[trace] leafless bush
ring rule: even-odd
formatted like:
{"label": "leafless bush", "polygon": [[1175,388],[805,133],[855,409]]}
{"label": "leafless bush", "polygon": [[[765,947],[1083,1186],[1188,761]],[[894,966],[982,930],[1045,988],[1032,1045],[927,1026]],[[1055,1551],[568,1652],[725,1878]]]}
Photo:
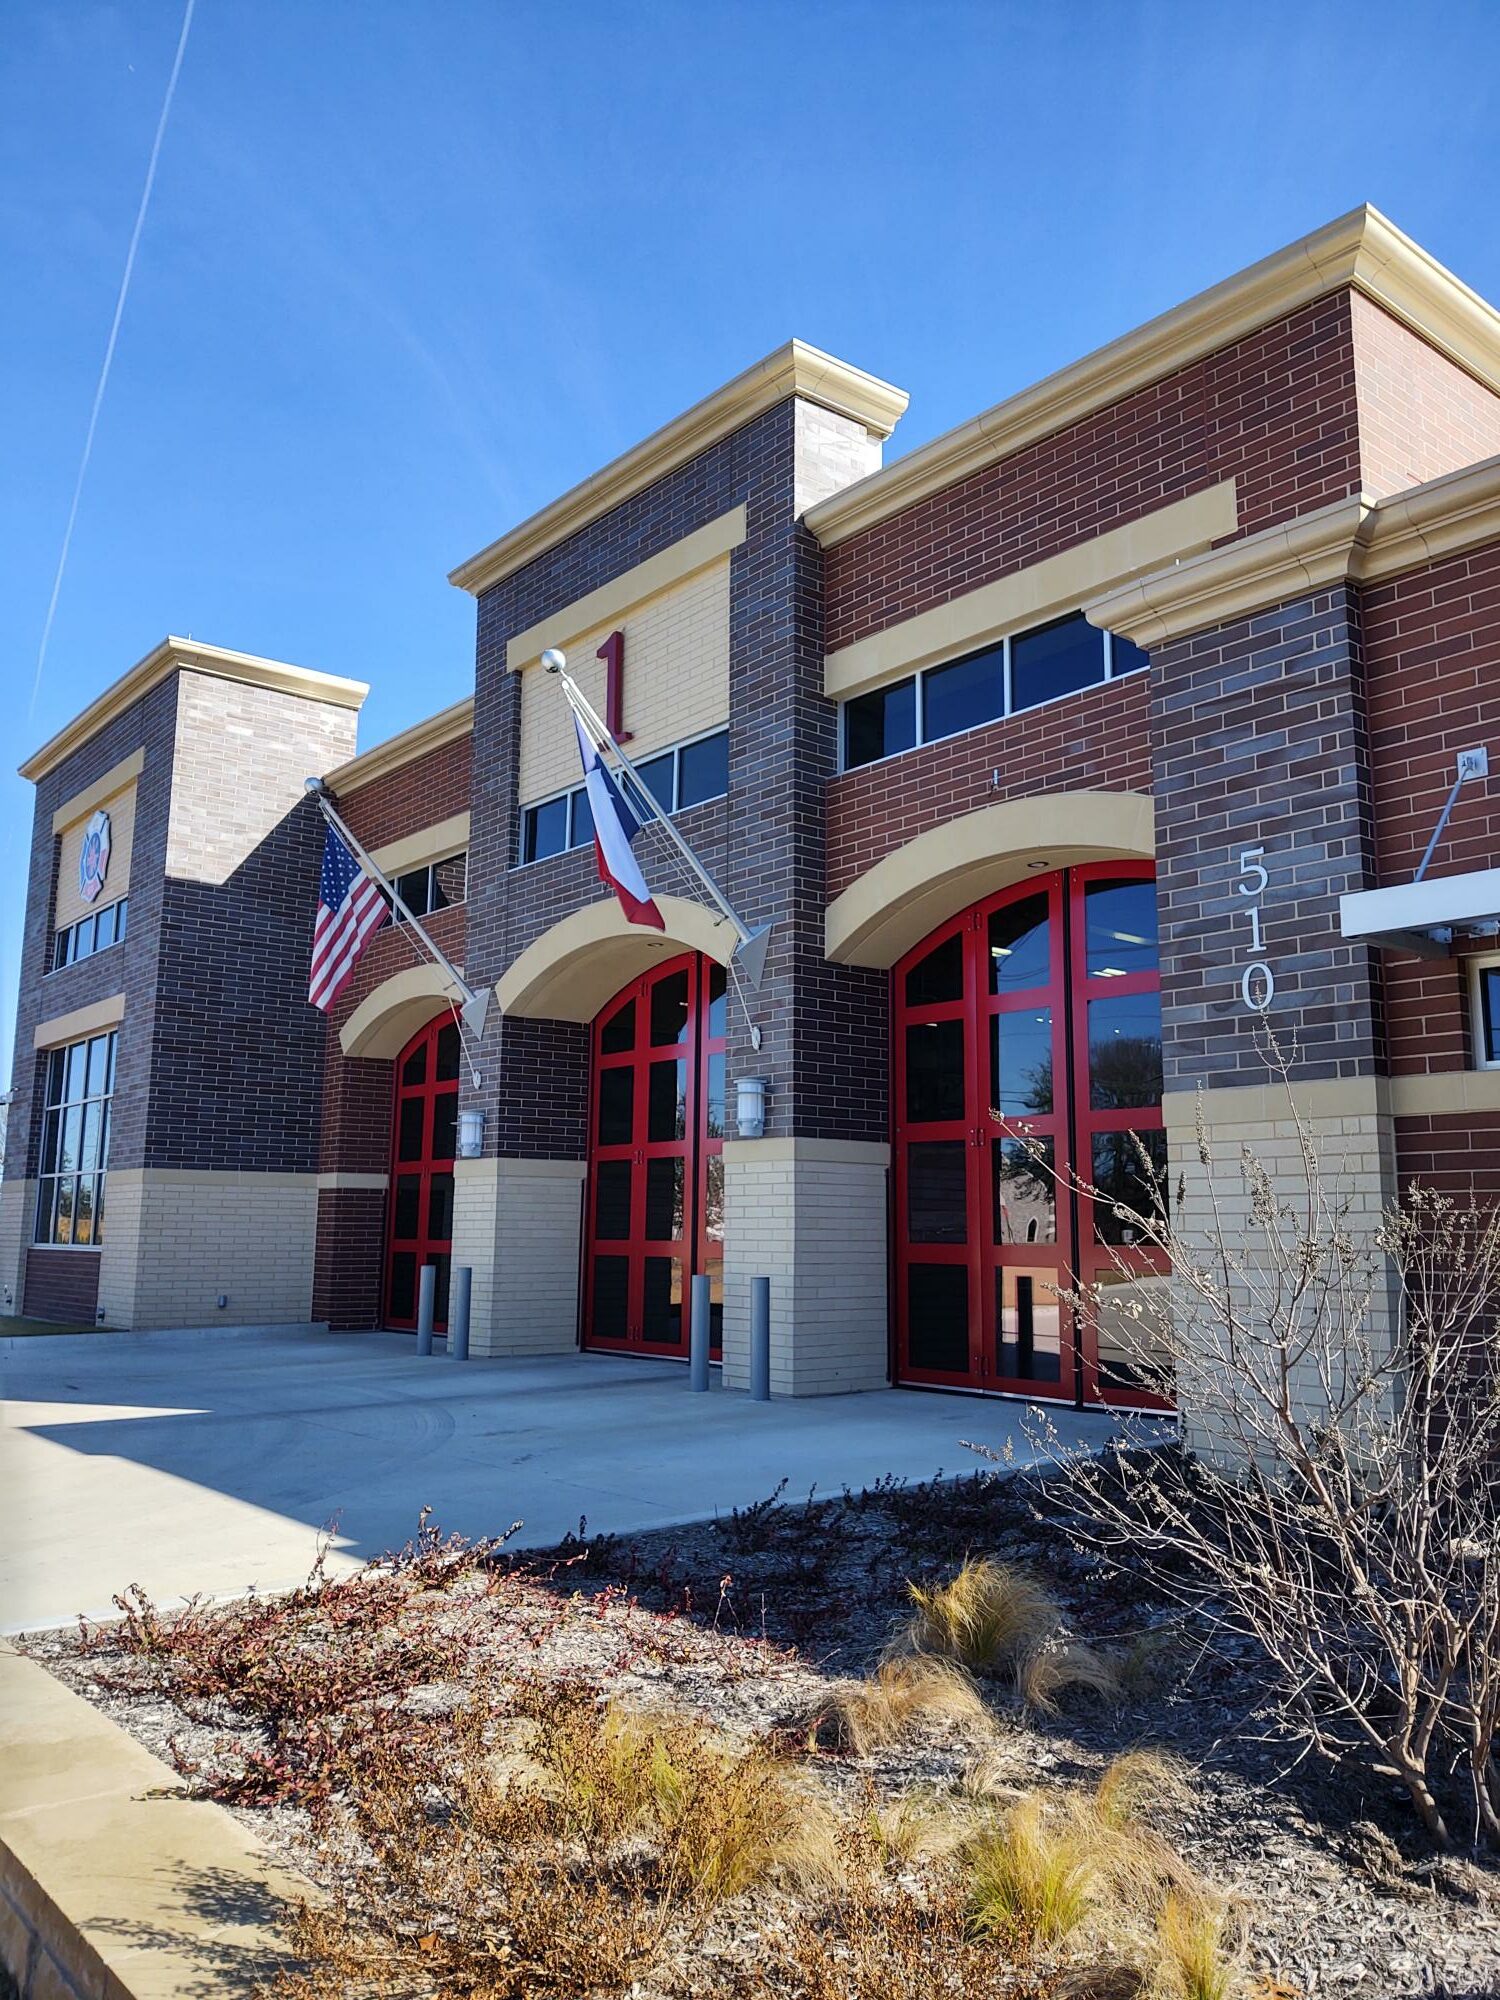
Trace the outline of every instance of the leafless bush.
{"label": "leafless bush", "polygon": [[1446,1846],[1460,1834],[1500,1848],[1500,1408],[1500,1215],[1414,1185],[1382,1214],[1361,1211],[1287,1093],[1290,1152],[1270,1163],[1246,1145],[1233,1165],[1215,1157],[1199,1104],[1196,1169],[1182,1176],[1170,1207],[1114,1208],[1138,1240],[1171,1258],[1171,1284],[1136,1288],[1123,1308],[1119,1283],[1074,1301],[1082,1312],[1110,1312],[1112,1334],[1137,1378],[1175,1391],[1195,1453],[1161,1448],[1068,1460],[1068,1495],[1093,1545],[1231,1633],[1255,1640],[1270,1663],[1274,1711],[1312,1751],[1357,1763],[1402,1786],[1429,1833]]}

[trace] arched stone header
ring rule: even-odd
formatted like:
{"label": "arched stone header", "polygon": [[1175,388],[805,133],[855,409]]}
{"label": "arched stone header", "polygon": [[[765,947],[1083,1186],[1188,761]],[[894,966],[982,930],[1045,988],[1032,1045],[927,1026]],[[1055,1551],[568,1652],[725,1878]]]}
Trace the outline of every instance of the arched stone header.
{"label": "arched stone header", "polygon": [[380,983],[358,1006],[339,1030],[342,1051],[346,1057],[394,1059],[417,1031],[450,999],[458,999],[447,976],[435,965],[425,964],[408,968]]}
{"label": "arched stone header", "polygon": [[1154,859],[1154,808],[1150,796],[1131,792],[1078,791],[1019,798],[998,803],[927,831],[881,859],[857,879],[828,907],[825,916],[825,956],[838,962],[888,968],[946,918],[1028,873],[1113,858]]}
{"label": "arched stone header", "polygon": [[627,923],[614,896],[593,902],[551,926],[518,956],[496,984],[495,993],[503,1014],[589,1022],[625,984],[663,958],[692,950],[726,964],[738,938],[732,925],[706,906],[666,894],[654,897],[666,925],[665,933]]}

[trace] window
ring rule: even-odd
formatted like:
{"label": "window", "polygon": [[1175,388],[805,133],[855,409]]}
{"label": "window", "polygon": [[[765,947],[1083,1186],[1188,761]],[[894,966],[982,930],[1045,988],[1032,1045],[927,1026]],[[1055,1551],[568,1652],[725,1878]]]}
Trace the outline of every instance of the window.
{"label": "window", "polygon": [[1081,613],[1075,613],[955,660],[930,667],[903,680],[854,697],[843,703],[843,768],[851,769],[976,727],[1146,667],[1147,655],[1127,640],[1092,627]]}
{"label": "window", "polygon": [[124,940],[127,926],[128,898],[122,899],[93,912],[69,926],[59,930],[54,935],[52,969],[56,970],[83,959]]}
{"label": "window", "polygon": [[[726,794],[728,787],[728,731],[720,731],[637,762],[635,767],[648,791],[666,813],[676,813]],[[593,836],[592,814],[585,789],[579,787],[551,799],[522,808],[521,863],[525,865],[592,842]]]}
{"label": "window", "polygon": [[104,1192],[117,1040],[116,1030],[52,1051],[47,1058],[35,1241],[40,1244],[93,1249],[102,1239]]}
{"label": "window", "polygon": [[1500,956],[1490,955],[1469,960],[1470,980],[1472,1036],[1474,1066],[1483,1069],[1500,1068]]}
{"label": "window", "polygon": [[[415,917],[420,918],[466,899],[466,851],[394,877],[394,885],[397,895]],[[392,919],[397,924],[403,921],[399,910],[392,909]]]}

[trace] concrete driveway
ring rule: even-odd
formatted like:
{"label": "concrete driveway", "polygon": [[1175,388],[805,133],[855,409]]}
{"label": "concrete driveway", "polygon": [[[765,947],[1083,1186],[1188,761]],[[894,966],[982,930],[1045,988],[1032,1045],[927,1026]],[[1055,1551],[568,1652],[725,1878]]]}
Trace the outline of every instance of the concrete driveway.
{"label": "concrete driveway", "polygon": [[[1037,1459],[1025,1405],[904,1390],[756,1405],[739,1393],[692,1394],[682,1365],[591,1355],[456,1364],[440,1354],[419,1360],[409,1335],[265,1331],[25,1337],[0,1340],[8,1423],[0,1438],[0,1490],[8,1526],[0,1553],[0,1631],[32,1629],[110,1612],[112,1594],[134,1581],[160,1600],[287,1587],[305,1578],[321,1531],[334,1526],[335,1567],[349,1567],[408,1539],[425,1504],[441,1527],[478,1538],[524,1520],[518,1543],[548,1544],[570,1530],[632,1532],[708,1517],[765,1497],[785,1477],[789,1499],[865,1485],[891,1473],[912,1480],[976,1469],[962,1439],[1010,1448],[1021,1465]],[[1063,1439],[1102,1443],[1112,1419],[1064,1410],[1055,1415]]]}

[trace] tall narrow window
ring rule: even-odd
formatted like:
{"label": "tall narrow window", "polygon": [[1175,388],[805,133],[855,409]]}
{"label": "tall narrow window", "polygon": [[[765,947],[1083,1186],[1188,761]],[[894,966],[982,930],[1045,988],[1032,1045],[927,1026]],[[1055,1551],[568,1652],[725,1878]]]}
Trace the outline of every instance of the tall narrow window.
{"label": "tall narrow window", "polygon": [[91,1249],[101,1242],[111,1104],[118,1033],[112,1031],[50,1052],[47,1063],[35,1238],[36,1243]]}

